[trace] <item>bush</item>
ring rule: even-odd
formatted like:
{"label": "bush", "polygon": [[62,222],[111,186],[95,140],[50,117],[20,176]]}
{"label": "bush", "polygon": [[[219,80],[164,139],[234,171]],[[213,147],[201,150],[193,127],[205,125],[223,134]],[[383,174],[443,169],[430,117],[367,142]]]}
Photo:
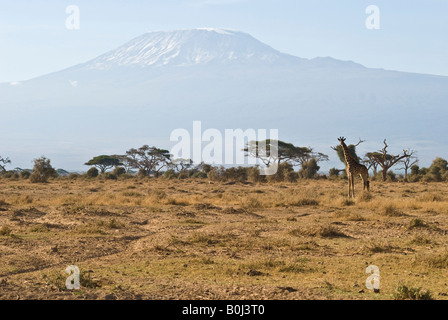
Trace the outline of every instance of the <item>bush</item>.
{"label": "bush", "polygon": [[223,169],[221,173],[221,176],[223,180],[229,181],[233,181],[242,182],[247,180],[247,177],[246,168],[240,166],[238,167],[231,167],[227,169]]}
{"label": "bush", "polygon": [[[190,173],[186,171],[182,171],[178,173],[177,176],[178,179],[186,179],[190,177]],[[204,172],[203,174],[205,174]]]}
{"label": "bush", "polygon": [[294,171],[294,170],[293,166],[289,163],[288,162],[284,162],[280,164],[279,163],[277,171],[275,174],[267,176],[268,183],[269,182],[279,182],[295,180],[297,179],[297,175]]}
{"label": "bush", "polygon": [[13,180],[19,179],[20,176],[18,172],[14,171],[10,170],[12,171],[6,171],[3,175],[4,178],[13,179],[15,179]]}
{"label": "bush", "polygon": [[260,170],[258,166],[253,166],[255,167],[250,167],[246,169],[247,180],[251,182],[256,183],[265,182],[266,180],[266,176],[260,174]]}
{"label": "bush", "polygon": [[145,170],[141,168],[138,170],[137,177],[140,178],[144,178],[149,176],[149,175],[146,170]]}
{"label": "bush", "polygon": [[194,172],[192,175],[193,178],[207,178],[207,173],[205,172]]}
{"label": "bush", "polygon": [[419,166],[415,164],[416,165],[411,166],[411,175],[418,175],[420,170]]}
{"label": "bush", "polygon": [[126,169],[124,167],[120,167],[118,166],[116,167],[115,167],[112,173],[117,176],[120,176],[126,173]]}
{"label": "bush", "polygon": [[340,170],[335,168],[331,168],[329,171],[329,178],[331,179],[335,179],[339,177],[340,171]]}
{"label": "bush", "polygon": [[439,157],[434,160],[433,161],[429,169],[431,172],[431,169],[435,168],[439,168],[438,173],[439,171],[442,175],[443,174],[447,171],[448,171],[448,161],[444,159]]}
{"label": "bush", "polygon": [[80,175],[77,173],[71,173],[68,175],[68,179],[72,180],[76,180]]}
{"label": "bush", "polygon": [[95,167],[93,167],[89,169],[86,174],[88,177],[93,178],[97,177],[99,174],[99,170]]}
{"label": "bush", "polygon": [[429,182],[436,181],[434,182],[445,181],[448,176],[448,162],[444,159],[439,157],[434,160],[429,168],[424,173],[424,175],[423,180]]}
{"label": "bush", "polygon": [[317,164],[317,160],[313,158],[308,161],[303,163],[301,168],[298,173],[299,178],[306,179],[311,179],[315,177],[320,168]]}
{"label": "bush", "polygon": [[[393,182],[397,181],[397,179],[396,175],[393,171],[389,170],[388,169],[386,176],[386,180],[389,181]],[[371,180],[375,180],[382,181],[382,170],[380,170],[376,175],[375,177],[371,177],[374,178]]]}
{"label": "bush", "polygon": [[170,169],[166,171],[163,175],[164,178],[168,179],[172,179],[177,177],[177,176],[176,172],[172,169]]}
{"label": "bush", "polygon": [[27,170],[24,170],[20,172],[20,177],[23,179],[28,179],[30,177],[31,173],[31,172]]}
{"label": "bush", "polygon": [[213,167],[209,164],[203,164],[202,167],[202,172],[206,173],[207,174],[212,168]]}
{"label": "bush", "polygon": [[219,168],[215,167],[211,167],[209,171],[207,172],[207,176],[210,180],[215,181],[219,181],[223,180],[222,176],[221,175],[224,168],[223,167]]}
{"label": "bush", "polygon": [[42,158],[34,159],[34,165],[33,170],[29,178],[32,183],[44,183],[48,182],[48,179],[52,177],[54,178],[57,177],[57,173],[55,169],[51,166],[50,159],[44,158],[46,157],[40,157]]}
{"label": "bush", "polygon": [[404,285],[397,288],[394,294],[394,299],[397,300],[433,300],[431,293],[428,291],[422,291],[421,288],[410,288]]}
{"label": "bush", "polygon": [[117,176],[113,173],[108,172],[104,174],[104,178],[107,179],[113,180],[117,180]]}

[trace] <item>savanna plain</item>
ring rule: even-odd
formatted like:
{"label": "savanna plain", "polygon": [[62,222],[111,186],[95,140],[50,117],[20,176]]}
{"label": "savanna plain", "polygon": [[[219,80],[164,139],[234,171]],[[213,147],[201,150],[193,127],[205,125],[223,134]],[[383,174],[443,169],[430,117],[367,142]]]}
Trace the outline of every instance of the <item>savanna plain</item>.
{"label": "savanna plain", "polygon": [[[363,192],[361,180],[356,181],[356,199],[347,200],[347,180],[302,180],[292,183],[238,183],[212,182],[205,179],[168,179],[154,178],[113,180],[57,178],[41,185],[22,180],[0,179],[0,299],[150,299],[155,300],[178,299],[370,299],[448,299],[448,184],[444,182],[422,182],[408,183],[372,181],[370,193]],[[378,267],[380,278],[380,290],[376,292],[366,287],[366,268],[373,265]],[[80,271],[80,289],[66,289],[66,267],[76,265]]]}

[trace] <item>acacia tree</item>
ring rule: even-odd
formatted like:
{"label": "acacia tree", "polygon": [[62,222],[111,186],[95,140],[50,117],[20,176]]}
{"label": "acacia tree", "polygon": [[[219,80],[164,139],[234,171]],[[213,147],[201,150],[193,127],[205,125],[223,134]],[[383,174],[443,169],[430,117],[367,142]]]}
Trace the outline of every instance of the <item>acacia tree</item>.
{"label": "acacia tree", "polygon": [[300,147],[278,140],[267,139],[262,141],[250,141],[243,150],[245,152],[245,156],[251,156],[260,159],[267,167],[274,164],[279,165],[284,162],[288,162],[294,166],[301,166],[309,161],[313,158],[316,162],[328,160],[328,156],[322,153],[317,152],[313,152],[313,149],[308,147]]}
{"label": "acacia tree", "polygon": [[401,155],[399,154],[395,156],[387,153],[387,148],[389,147],[386,142],[385,138],[383,142],[385,144],[384,145],[383,149],[382,149],[377,152],[372,153],[372,160],[376,162],[382,169],[382,180],[385,181],[387,180],[387,173],[389,169],[407,157],[411,156],[407,154],[408,150],[403,150],[403,154]]}
{"label": "acacia tree", "polygon": [[124,169],[126,173],[130,173],[131,168],[132,168],[129,157],[126,155],[112,155],[112,156],[120,161],[120,167],[121,165]]}
{"label": "acacia tree", "polygon": [[86,161],[85,165],[97,167],[101,172],[103,174],[109,169],[116,166],[121,165],[121,164],[120,160],[116,157],[107,155],[101,155],[96,157],[95,157],[87,162]]}
{"label": "acacia tree", "polygon": [[171,155],[168,150],[156,148],[157,147],[149,147],[148,145],[144,145],[137,149],[133,148],[125,152],[126,153],[130,167],[134,168],[139,170],[139,174],[146,176],[148,176],[152,173],[157,176],[160,170],[168,165],[171,159]]}
{"label": "acacia tree", "polygon": [[168,167],[169,167],[178,172],[184,172],[192,168],[193,164],[193,161],[190,159],[177,158],[177,159],[172,160],[168,163]]}
{"label": "acacia tree", "polygon": [[2,173],[6,171],[5,167],[6,165],[11,163],[10,159],[8,158],[4,158],[0,156],[0,173]]}
{"label": "acacia tree", "polygon": [[403,150],[404,154],[407,154],[407,157],[406,157],[399,162],[403,164],[403,168],[405,173],[404,176],[404,181],[408,181],[408,172],[410,168],[411,168],[418,163],[419,160],[418,159],[415,155],[416,151],[412,150],[408,149],[410,150]]}
{"label": "acacia tree", "polygon": [[375,159],[382,155],[378,152],[367,152],[362,160],[362,163],[369,169],[367,170],[373,169],[373,176],[376,176],[378,168],[378,163]]}

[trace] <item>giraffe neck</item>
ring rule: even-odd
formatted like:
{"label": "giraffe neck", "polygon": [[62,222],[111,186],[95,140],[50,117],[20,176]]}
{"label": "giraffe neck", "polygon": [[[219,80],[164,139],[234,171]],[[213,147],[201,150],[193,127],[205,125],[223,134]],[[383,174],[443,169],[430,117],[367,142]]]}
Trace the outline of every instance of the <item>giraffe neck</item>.
{"label": "giraffe neck", "polygon": [[342,144],[342,145],[347,166],[354,166],[358,165],[358,163],[352,156],[347,146],[343,141]]}

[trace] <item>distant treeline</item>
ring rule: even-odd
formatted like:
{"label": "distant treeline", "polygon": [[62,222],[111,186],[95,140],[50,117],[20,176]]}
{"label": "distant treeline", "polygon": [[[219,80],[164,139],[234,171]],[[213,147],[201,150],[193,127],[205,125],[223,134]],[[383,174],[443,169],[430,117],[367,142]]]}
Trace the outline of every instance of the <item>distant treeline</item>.
{"label": "distant treeline", "polygon": [[[271,175],[265,175],[259,166],[234,166],[228,167],[211,165],[206,163],[194,164],[191,159],[173,159],[168,150],[151,147],[145,145],[137,149],[131,148],[123,155],[100,155],[91,159],[84,164],[91,167],[86,173],[71,173],[65,170],[52,168],[50,159],[43,157],[34,160],[34,169],[22,169],[6,170],[5,166],[11,164],[11,159],[0,157],[0,177],[7,179],[28,179],[32,182],[46,182],[50,179],[61,177],[71,179],[85,178],[90,179],[120,179],[141,178],[186,179],[193,178],[227,182],[231,181],[260,183],[269,182],[293,182],[303,179],[346,179],[345,166],[345,160],[341,146],[332,147],[343,164],[343,168],[331,168],[328,174],[319,173],[320,167],[319,162],[328,160],[328,156],[318,152],[314,152],[312,148],[306,147],[298,147],[282,141],[272,140],[251,141],[243,151],[249,156],[257,157],[265,166],[274,164],[278,167],[276,173]],[[360,140],[356,145],[347,145],[350,151],[355,159],[369,168],[371,180],[418,182],[416,181],[448,181],[448,162],[442,158],[436,158],[429,168],[419,168],[415,150],[403,150],[403,154],[391,155],[387,152],[388,145],[384,139],[384,148],[375,152],[369,152],[362,158],[356,154],[356,147],[364,141]],[[400,169],[404,170],[404,175],[399,175],[390,169],[401,164]]]}

